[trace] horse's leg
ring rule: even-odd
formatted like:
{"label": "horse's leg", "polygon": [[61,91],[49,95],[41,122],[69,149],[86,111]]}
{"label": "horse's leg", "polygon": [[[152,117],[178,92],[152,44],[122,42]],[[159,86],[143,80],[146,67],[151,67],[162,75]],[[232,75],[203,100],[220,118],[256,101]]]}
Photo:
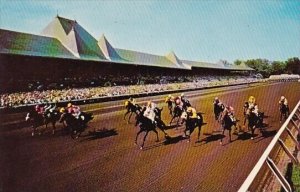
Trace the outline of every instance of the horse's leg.
{"label": "horse's leg", "polygon": [[256,128],[255,125],[251,127],[251,140],[253,140],[254,139],[254,135],[255,129]]}
{"label": "horse's leg", "polygon": [[35,122],[33,122],[32,127],[32,136],[34,136],[36,131],[36,127]]}
{"label": "horse's leg", "polygon": [[129,118],[127,122],[129,125],[131,117],[133,113],[132,111],[129,116]]}
{"label": "horse's leg", "polygon": [[220,145],[222,145],[223,135],[225,138],[225,134],[224,136],[225,129],[223,127],[222,136],[220,140]]}
{"label": "horse's leg", "polygon": [[127,111],[124,115],[124,118],[123,118],[125,121],[126,116],[131,112],[128,110]]}
{"label": "horse's leg", "polygon": [[176,129],[179,129],[177,127],[179,124],[180,116],[179,116],[176,123]]}
{"label": "horse's leg", "polygon": [[52,121],[52,126],[53,128],[52,133],[54,136],[56,128],[55,125],[56,122],[54,121]]}
{"label": "horse's leg", "polygon": [[171,125],[171,124],[175,117],[175,116],[176,115],[172,116],[172,118],[169,124],[170,127]]}
{"label": "horse's leg", "polygon": [[48,122],[45,118],[43,122],[45,125],[45,129],[41,132],[43,133],[47,130]]}
{"label": "horse's leg", "polygon": [[173,114],[172,109],[172,107],[169,108],[170,113],[171,117],[173,115],[172,112]]}
{"label": "horse's leg", "polygon": [[144,130],[140,129],[136,136],[135,141],[136,146],[137,145],[137,141],[139,134],[143,132],[143,131]]}
{"label": "horse's leg", "polygon": [[197,142],[200,142],[200,137],[201,129],[202,125],[198,125],[198,138]]}
{"label": "horse's leg", "polygon": [[156,134],[157,140],[156,138],[156,142],[159,142],[158,131],[157,133],[156,129],[153,129],[153,130]]}
{"label": "horse's leg", "polygon": [[229,129],[229,142],[232,142],[231,135],[231,129]]}
{"label": "horse's leg", "polygon": [[142,150],[143,149],[146,138],[149,132],[150,131],[146,131],[146,133],[143,139],[143,142],[140,148]]}

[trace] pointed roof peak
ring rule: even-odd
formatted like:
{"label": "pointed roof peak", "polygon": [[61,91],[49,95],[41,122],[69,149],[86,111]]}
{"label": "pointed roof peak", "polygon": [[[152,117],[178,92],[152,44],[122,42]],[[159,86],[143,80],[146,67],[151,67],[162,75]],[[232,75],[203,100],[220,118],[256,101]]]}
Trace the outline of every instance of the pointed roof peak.
{"label": "pointed roof peak", "polygon": [[167,56],[165,57],[171,61],[176,64],[180,64],[181,62],[178,58],[174,52],[175,51],[171,51],[166,55]]}
{"label": "pointed roof peak", "polygon": [[98,41],[99,42],[104,41],[108,42],[108,41],[104,33],[103,32]]}

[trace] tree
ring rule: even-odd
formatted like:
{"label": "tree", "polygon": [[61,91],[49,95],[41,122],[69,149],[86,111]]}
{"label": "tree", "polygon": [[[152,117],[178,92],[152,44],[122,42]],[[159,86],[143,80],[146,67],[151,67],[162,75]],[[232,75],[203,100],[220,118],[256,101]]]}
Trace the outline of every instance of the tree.
{"label": "tree", "polygon": [[286,68],[288,73],[299,74],[300,74],[300,61],[298,57],[293,57],[295,58],[289,58],[286,62]]}
{"label": "tree", "polygon": [[238,59],[234,61],[234,64],[237,65],[241,65],[241,63],[244,62]]}
{"label": "tree", "polygon": [[271,73],[271,68],[270,61],[269,61],[265,59],[250,59],[252,60],[248,60],[244,63],[248,66],[252,68],[257,72],[262,74],[265,77],[269,77],[269,76]]}
{"label": "tree", "polygon": [[274,61],[273,63],[272,61],[271,70],[271,74],[276,74],[276,75],[280,74],[287,73],[286,69],[286,65],[287,66],[285,62],[279,61]]}

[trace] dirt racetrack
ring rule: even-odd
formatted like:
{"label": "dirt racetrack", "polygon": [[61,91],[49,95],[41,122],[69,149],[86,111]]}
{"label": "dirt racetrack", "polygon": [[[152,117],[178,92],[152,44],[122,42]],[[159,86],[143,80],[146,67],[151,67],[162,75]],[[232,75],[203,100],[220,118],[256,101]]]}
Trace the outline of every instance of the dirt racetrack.
{"label": "dirt racetrack", "polygon": [[[0,191],[152,191],[237,191],[281,125],[279,121],[278,102],[281,95],[286,95],[292,110],[300,98],[300,82],[288,82],[288,83],[258,84],[250,86],[241,86],[203,90],[185,93],[192,105],[199,111],[203,112],[205,125],[202,127],[201,142],[196,144],[196,133],[192,134],[190,144],[182,137],[183,125],[177,130],[171,128],[166,131],[173,138],[165,141],[162,132],[159,132],[160,142],[155,142],[155,133],[150,133],[146,141],[144,150],[140,150],[138,146],[134,145],[134,140],[138,129],[134,127],[133,118],[131,124],[127,124],[123,119],[125,109],[121,106],[124,101],[117,101],[83,106],[83,109],[92,111],[96,117],[89,124],[88,128],[79,139],[75,140],[58,130],[55,135],[51,135],[51,129],[46,130],[44,135],[32,137],[29,126],[18,126],[24,119],[24,114],[1,114],[0,143]],[[227,131],[222,145],[219,144],[220,135],[218,123],[214,121],[212,101],[217,95],[223,102],[235,108],[237,118],[243,121],[242,107],[244,102],[251,95],[255,96],[260,109],[267,117],[263,120],[266,125],[262,135],[257,129],[255,140],[250,140],[250,134],[233,135],[233,142],[229,144]],[[162,102],[163,96],[155,96],[148,98],[138,98],[137,101],[143,104],[150,99],[164,107],[162,118],[167,124],[170,120],[166,105]],[[95,129],[102,130],[94,134],[88,134]],[[137,142],[141,143],[143,133]]]}

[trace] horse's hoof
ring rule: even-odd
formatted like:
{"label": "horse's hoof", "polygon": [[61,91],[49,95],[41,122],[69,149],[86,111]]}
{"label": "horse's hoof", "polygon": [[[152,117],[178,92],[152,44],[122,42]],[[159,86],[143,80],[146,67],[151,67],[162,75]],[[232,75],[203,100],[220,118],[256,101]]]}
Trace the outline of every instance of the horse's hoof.
{"label": "horse's hoof", "polygon": [[143,147],[141,145],[140,150],[143,150]]}
{"label": "horse's hoof", "polygon": [[220,145],[222,145],[222,142],[220,142]]}
{"label": "horse's hoof", "polygon": [[251,137],[251,141],[252,140],[255,138]]}
{"label": "horse's hoof", "polygon": [[35,135],[33,131],[31,135],[34,136]]}

